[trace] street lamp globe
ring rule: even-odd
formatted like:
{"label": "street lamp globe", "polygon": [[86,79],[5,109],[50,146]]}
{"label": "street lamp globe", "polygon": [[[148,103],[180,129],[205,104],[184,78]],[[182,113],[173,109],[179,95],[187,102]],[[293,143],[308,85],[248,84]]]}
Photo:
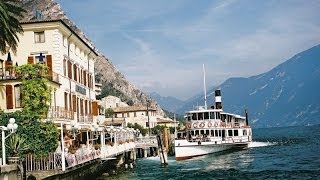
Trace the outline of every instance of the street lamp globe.
{"label": "street lamp globe", "polygon": [[18,126],[16,123],[14,124],[13,125],[13,130],[17,130]]}
{"label": "street lamp globe", "polygon": [[13,124],[9,123],[7,126],[7,129],[12,130],[13,128]]}
{"label": "street lamp globe", "polygon": [[10,124],[14,124],[15,123],[15,119],[14,118],[10,118],[9,121]]}

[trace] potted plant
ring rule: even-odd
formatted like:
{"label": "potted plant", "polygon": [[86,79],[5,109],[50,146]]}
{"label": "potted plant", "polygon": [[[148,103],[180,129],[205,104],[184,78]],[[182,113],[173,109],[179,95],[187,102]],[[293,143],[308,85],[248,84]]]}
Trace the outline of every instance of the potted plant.
{"label": "potted plant", "polygon": [[19,159],[19,155],[22,155],[25,150],[26,152],[29,148],[29,146],[26,142],[26,139],[22,137],[17,134],[13,134],[9,139],[9,140],[6,146],[7,146],[9,154],[8,160],[9,164],[14,164],[18,163]]}

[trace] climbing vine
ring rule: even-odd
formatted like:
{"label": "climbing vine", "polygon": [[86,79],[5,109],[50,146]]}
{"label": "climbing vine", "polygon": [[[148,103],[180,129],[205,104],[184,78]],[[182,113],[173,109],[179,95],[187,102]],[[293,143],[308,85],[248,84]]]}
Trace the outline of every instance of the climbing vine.
{"label": "climbing vine", "polygon": [[48,84],[48,79],[46,78],[48,69],[47,66],[40,64],[28,64],[16,67],[16,72],[18,77],[22,79],[21,90],[22,94],[23,110],[25,113],[25,115],[40,119],[44,117],[48,111],[48,107],[49,107],[48,103],[50,100],[51,88]]}
{"label": "climbing vine", "polygon": [[48,103],[50,100],[51,88],[48,84],[49,82],[47,78],[47,66],[40,64],[29,64],[16,67],[15,66],[15,70],[18,78],[22,80],[21,86],[22,101],[23,107],[22,111],[18,111],[11,113],[5,113],[2,111],[0,111],[0,125],[6,125],[11,117],[16,119],[16,123],[18,124],[18,128],[16,133],[21,137],[25,139],[27,144],[29,144],[27,152],[32,153],[39,157],[41,155],[45,155],[53,151],[57,148],[58,144],[59,135],[59,131],[56,125],[52,122],[45,122],[40,120],[45,118],[49,107]]}

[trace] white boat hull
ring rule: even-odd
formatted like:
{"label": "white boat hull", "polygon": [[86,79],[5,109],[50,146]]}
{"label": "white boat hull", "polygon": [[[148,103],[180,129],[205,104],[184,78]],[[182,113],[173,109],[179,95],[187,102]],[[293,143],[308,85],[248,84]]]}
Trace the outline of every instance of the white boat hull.
{"label": "white boat hull", "polygon": [[175,143],[175,156],[177,161],[182,160],[189,159],[193,157],[200,156],[213,153],[227,150],[235,148],[238,149],[247,147],[248,143],[229,143],[217,144],[214,142],[200,142],[202,143],[194,142],[189,142],[186,140],[176,140]]}

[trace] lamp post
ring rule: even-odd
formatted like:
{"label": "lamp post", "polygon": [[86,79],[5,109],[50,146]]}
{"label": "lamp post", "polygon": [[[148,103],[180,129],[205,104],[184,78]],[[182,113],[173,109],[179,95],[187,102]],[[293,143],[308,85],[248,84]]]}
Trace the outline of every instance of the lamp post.
{"label": "lamp post", "polygon": [[[0,126],[2,133],[2,157],[3,163],[1,164],[6,165],[6,161],[5,146],[5,139],[7,138],[13,133],[17,130],[18,126],[15,122],[15,119],[14,118],[10,118],[7,127],[3,126]],[[10,131],[10,134],[7,136],[5,136],[5,132],[6,130]]]}

